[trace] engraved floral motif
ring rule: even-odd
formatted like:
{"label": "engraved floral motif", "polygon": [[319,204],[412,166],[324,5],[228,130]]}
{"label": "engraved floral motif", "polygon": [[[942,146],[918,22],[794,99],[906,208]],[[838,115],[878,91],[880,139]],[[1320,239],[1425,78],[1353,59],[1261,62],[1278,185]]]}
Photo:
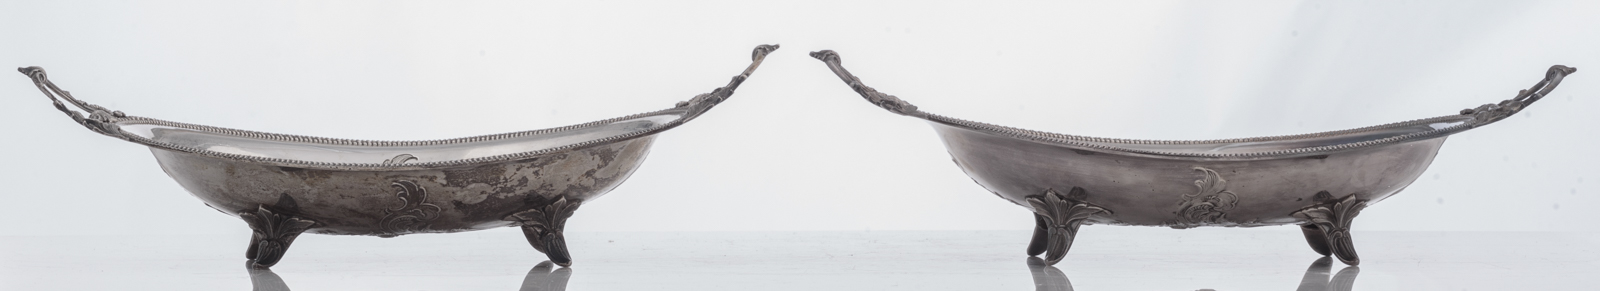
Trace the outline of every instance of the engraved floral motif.
{"label": "engraved floral motif", "polygon": [[1208,225],[1225,224],[1229,222],[1226,216],[1226,211],[1233,209],[1237,205],[1238,197],[1227,189],[1227,181],[1220,176],[1216,171],[1202,167],[1193,167],[1192,169],[1202,173],[1203,177],[1194,182],[1198,189],[1196,193],[1183,195],[1179,203],[1178,220],[1173,224],[1173,228],[1189,228]]}
{"label": "engraved floral motif", "polygon": [[396,209],[385,209],[385,216],[380,221],[380,227],[388,233],[379,235],[385,237],[391,237],[397,235],[422,231],[429,228],[429,222],[438,217],[441,207],[427,202],[428,195],[426,189],[411,181],[405,180],[399,180],[390,185],[397,189],[396,195],[402,204]]}
{"label": "engraved floral motif", "polygon": [[401,164],[419,159],[410,154],[400,154],[381,163],[385,165],[390,165]]}

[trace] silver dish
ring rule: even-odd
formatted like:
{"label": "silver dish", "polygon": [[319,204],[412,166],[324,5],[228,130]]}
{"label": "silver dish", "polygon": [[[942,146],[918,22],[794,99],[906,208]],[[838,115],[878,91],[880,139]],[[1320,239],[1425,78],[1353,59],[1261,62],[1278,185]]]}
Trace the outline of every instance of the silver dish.
{"label": "silver dish", "polygon": [[[339,139],[267,133],[182,123],[128,115],[81,101],[49,81],[43,68],[20,68],[60,110],[93,132],[150,147],[162,169],[185,189],[216,210],[243,218],[254,232],[245,256],[256,266],[269,267],[277,263],[299,233],[393,237],[406,234],[455,232],[519,226],[532,246],[560,266],[572,263],[563,236],[564,223],[583,202],[590,201],[617,187],[643,162],[655,135],[688,122],[730,97],[777,45],[762,45],[754,49],[753,62],[727,85],[663,110],[556,128],[440,140],[416,141],[379,141]],[[87,116],[66,106],[67,102],[86,112]]]}
{"label": "silver dish", "polygon": [[1348,232],[1351,221],[1366,206],[1390,197],[1409,185],[1428,167],[1447,136],[1500,121],[1549,94],[1574,68],[1558,65],[1550,67],[1543,80],[1509,100],[1464,110],[1457,114],[1347,130],[1285,136],[1193,141],[1132,140],[1076,136],[1015,128],[953,118],[920,111],[916,106],[867,86],[843,68],[835,51],[811,52],[866,100],[891,112],[928,121],[942,139],[956,164],[978,184],[1000,197],[1034,211],[1036,226],[1027,254],[1033,257],[1046,252],[1045,261],[1054,265],[1064,257],[1082,224],[1165,226],[1181,229],[1204,226],[1247,227],[1298,224],[1312,249],[1326,257],[1331,253],[1350,266],[1360,263]]}

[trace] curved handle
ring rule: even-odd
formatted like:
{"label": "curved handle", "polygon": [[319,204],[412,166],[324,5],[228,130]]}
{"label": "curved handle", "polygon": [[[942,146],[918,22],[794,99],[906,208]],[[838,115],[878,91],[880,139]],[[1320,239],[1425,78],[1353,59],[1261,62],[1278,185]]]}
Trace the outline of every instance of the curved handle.
{"label": "curved handle", "polygon": [[698,95],[688,101],[679,102],[675,107],[679,108],[687,107],[691,110],[686,116],[690,118],[697,116],[701,114],[730,97],[733,93],[759,66],[767,55],[781,47],[775,43],[770,45],[760,45],[755,48],[752,53],[752,63],[741,74],[734,77],[726,86],[717,88],[711,92]]}
{"label": "curved handle", "polygon": [[1529,89],[1521,90],[1514,98],[1502,101],[1497,104],[1485,104],[1476,108],[1464,109],[1459,114],[1473,116],[1472,127],[1477,127],[1492,123],[1509,117],[1535,102],[1543,98],[1559,84],[1565,76],[1576,72],[1577,68],[1560,65],[1553,65],[1547,71],[1545,78]]}
{"label": "curved handle", "polygon": [[911,116],[920,116],[926,114],[919,111],[917,107],[892,95],[880,92],[861,83],[859,79],[842,67],[840,58],[837,53],[831,50],[823,50],[810,53],[811,56],[825,62],[831,70],[854,90],[871,103],[894,113]]}
{"label": "curved handle", "polygon": [[[51,100],[56,108],[69,116],[76,122],[97,133],[109,136],[121,138],[121,130],[116,124],[117,120],[128,117],[120,111],[112,111],[100,106],[81,101],[73,97],[68,91],[62,90],[49,80],[43,68],[37,66],[19,67],[18,71],[30,77],[38,88]],[[63,104],[63,99],[80,109],[89,113],[87,117],[77,111],[72,110]]]}

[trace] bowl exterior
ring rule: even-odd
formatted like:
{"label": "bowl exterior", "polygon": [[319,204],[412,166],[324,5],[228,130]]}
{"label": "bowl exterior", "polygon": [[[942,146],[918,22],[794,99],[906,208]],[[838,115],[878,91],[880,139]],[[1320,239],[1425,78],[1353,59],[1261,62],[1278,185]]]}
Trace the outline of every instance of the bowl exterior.
{"label": "bowl exterior", "polygon": [[308,232],[327,234],[392,236],[414,233],[469,231],[516,225],[506,217],[517,212],[548,205],[564,198],[569,203],[580,203],[594,199],[617,187],[637,169],[647,154],[654,137],[646,136],[606,144],[548,154],[512,161],[432,169],[391,171],[348,171],[285,167],[152,148],[163,170],[189,192],[216,210],[233,215],[263,207],[317,222]]}
{"label": "bowl exterior", "polygon": [[1092,151],[1010,137],[933,123],[957,165],[976,182],[998,196],[1032,210],[1026,199],[1053,190],[1065,193],[1074,188],[1083,189],[1085,202],[1109,210],[1089,218],[1088,223],[1187,228],[1201,226],[1259,226],[1306,223],[1291,213],[1316,205],[1318,192],[1339,199],[1353,194],[1359,199],[1375,202],[1393,195],[1413,182],[1428,166],[1444,141],[1444,137],[1311,156],[1247,159],[1193,159],[1154,157]]}

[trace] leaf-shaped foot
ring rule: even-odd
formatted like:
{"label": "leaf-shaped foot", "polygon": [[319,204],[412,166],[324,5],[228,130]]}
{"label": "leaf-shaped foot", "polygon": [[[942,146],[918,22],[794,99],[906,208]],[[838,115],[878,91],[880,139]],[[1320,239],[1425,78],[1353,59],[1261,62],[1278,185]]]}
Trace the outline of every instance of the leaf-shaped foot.
{"label": "leaf-shaped foot", "polygon": [[1327,191],[1316,193],[1314,199],[1319,204],[1294,212],[1293,216],[1307,222],[1301,226],[1312,248],[1320,254],[1326,256],[1331,254],[1347,265],[1357,265],[1361,262],[1354,248],[1349,229],[1354,217],[1358,215],[1367,205],[1367,200],[1357,199],[1354,194],[1335,200]]}
{"label": "leaf-shaped foot", "polygon": [[564,228],[565,221],[570,218],[581,202],[570,202],[563,197],[555,200],[544,206],[537,207],[507,216],[504,220],[520,223],[527,240],[535,249],[547,255],[549,260],[560,266],[566,267],[571,265],[571,259],[562,232]]}
{"label": "leaf-shaped foot", "polygon": [[[1045,232],[1045,263],[1053,265],[1059,262],[1067,254],[1080,227],[1091,216],[1099,214],[1113,214],[1110,210],[1084,202],[1087,195],[1085,189],[1074,187],[1065,195],[1048,188],[1042,195],[1028,196],[1027,200],[1042,221]],[[1037,246],[1030,246],[1030,253]]]}
{"label": "leaf-shaped foot", "polygon": [[277,263],[298,235],[312,227],[316,222],[311,220],[295,217],[291,215],[275,213],[269,210],[265,206],[261,206],[254,212],[243,212],[238,215],[247,222],[253,231],[251,243],[247,249],[246,258],[254,261],[254,265],[262,267],[271,267]]}

